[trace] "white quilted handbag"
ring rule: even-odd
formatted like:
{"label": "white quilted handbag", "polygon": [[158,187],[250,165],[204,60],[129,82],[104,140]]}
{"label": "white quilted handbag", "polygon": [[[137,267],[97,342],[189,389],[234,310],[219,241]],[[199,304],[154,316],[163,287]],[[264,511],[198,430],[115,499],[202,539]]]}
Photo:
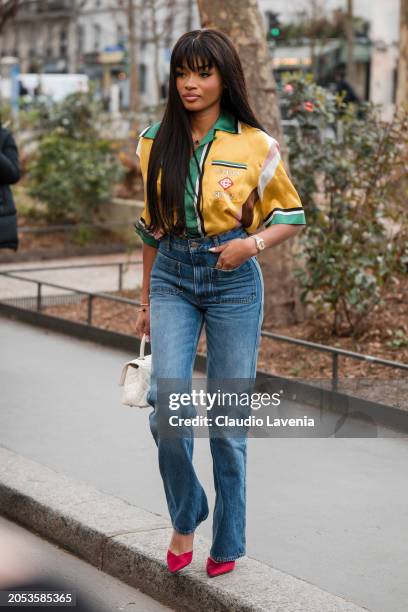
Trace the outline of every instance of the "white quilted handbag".
{"label": "white quilted handbag", "polygon": [[120,380],[119,385],[124,387],[122,399],[122,404],[128,406],[143,408],[151,407],[147,402],[147,393],[150,388],[151,362],[152,354],[146,355],[144,354],[146,338],[146,334],[143,334],[140,346],[140,352],[139,357],[126,363],[123,368]]}

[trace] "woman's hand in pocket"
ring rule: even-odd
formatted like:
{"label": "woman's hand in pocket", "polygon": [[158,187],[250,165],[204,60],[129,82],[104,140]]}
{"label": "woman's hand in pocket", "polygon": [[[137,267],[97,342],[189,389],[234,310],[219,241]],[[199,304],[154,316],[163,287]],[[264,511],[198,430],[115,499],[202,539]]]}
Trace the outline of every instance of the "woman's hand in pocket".
{"label": "woman's hand in pocket", "polygon": [[237,238],[215,247],[208,248],[209,252],[220,253],[217,262],[216,267],[226,270],[237,268],[252,256],[258,251],[254,247],[254,241],[250,240]]}

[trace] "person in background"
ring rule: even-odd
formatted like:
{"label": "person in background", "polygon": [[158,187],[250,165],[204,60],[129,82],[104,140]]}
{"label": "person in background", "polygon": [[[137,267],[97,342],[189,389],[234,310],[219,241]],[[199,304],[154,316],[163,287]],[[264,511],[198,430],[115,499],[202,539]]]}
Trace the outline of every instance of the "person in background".
{"label": "person in background", "polygon": [[7,248],[17,250],[19,245],[17,226],[17,213],[10,185],[17,183],[21,176],[18,151],[14,138],[9,130],[3,127],[0,119],[0,248]]}
{"label": "person in background", "polygon": [[336,94],[345,95],[343,100],[345,104],[353,103],[360,104],[360,99],[350,84],[346,79],[346,66],[342,63],[337,65],[334,71],[333,77],[333,81],[330,85],[330,89]]}

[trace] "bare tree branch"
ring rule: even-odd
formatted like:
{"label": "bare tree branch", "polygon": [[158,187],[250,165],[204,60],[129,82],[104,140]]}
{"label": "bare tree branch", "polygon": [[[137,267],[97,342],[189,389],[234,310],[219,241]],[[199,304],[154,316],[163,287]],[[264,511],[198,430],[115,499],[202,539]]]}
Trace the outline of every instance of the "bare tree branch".
{"label": "bare tree branch", "polygon": [[20,8],[23,3],[23,0],[0,0],[0,32],[2,31],[7,21],[15,17],[19,8]]}

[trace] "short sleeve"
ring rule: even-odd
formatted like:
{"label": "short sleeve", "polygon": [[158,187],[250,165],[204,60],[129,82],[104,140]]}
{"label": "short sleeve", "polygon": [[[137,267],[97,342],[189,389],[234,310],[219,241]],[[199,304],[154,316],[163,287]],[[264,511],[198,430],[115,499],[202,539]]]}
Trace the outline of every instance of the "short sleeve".
{"label": "short sleeve", "polygon": [[[159,246],[159,240],[155,237],[154,233],[147,229],[146,225],[150,224],[150,217],[147,206],[146,195],[146,191],[145,178],[143,179],[144,195],[144,207],[142,213],[136,221],[134,225],[136,232],[145,243],[156,248],[160,247]],[[142,151],[143,143],[142,145],[143,137],[140,135],[136,150],[136,156],[139,158],[141,167],[142,167]],[[147,130],[143,130],[142,135],[145,131]]]}
{"label": "short sleeve", "polygon": [[287,224],[306,225],[306,220],[303,206],[299,196],[294,186],[288,176],[282,161],[278,142],[269,136],[269,150],[260,172],[257,189],[259,198],[262,222],[266,228],[273,224]]}

